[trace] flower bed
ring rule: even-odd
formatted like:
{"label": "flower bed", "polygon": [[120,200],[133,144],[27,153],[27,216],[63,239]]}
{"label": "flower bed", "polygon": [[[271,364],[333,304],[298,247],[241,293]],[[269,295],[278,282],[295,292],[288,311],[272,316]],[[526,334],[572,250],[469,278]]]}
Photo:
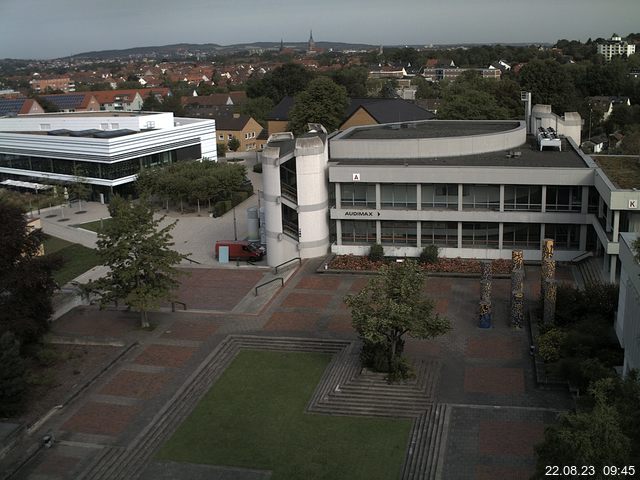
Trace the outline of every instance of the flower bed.
{"label": "flower bed", "polygon": [[[448,258],[439,258],[436,263],[430,264],[426,263],[420,264],[422,269],[428,272],[472,274],[479,274],[481,271],[481,261],[476,259]],[[333,258],[330,262],[328,268],[332,270],[371,271],[375,271],[384,265],[394,261],[394,259],[389,258],[382,261],[370,261],[367,256],[345,255],[340,255]],[[493,274],[509,274],[511,270],[511,260],[499,259],[497,260],[492,260]]]}

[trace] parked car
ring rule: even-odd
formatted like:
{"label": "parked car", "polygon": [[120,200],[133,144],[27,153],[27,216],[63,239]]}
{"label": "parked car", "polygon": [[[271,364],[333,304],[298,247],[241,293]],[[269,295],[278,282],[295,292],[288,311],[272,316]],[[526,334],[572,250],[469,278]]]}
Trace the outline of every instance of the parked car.
{"label": "parked car", "polygon": [[219,248],[226,245],[229,249],[229,260],[246,260],[257,261],[261,260],[264,255],[264,249],[246,241],[218,240],[215,245],[215,256],[217,260],[219,257]]}

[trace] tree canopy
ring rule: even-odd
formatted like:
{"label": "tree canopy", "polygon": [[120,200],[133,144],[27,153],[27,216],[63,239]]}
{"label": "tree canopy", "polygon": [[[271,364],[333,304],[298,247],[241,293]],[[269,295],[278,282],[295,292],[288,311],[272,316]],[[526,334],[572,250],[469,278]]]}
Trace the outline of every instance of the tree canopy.
{"label": "tree canopy", "polygon": [[401,365],[400,357],[404,343],[403,337],[407,334],[414,338],[427,339],[442,335],[448,332],[451,327],[449,321],[434,311],[434,302],[424,295],[424,274],[415,261],[407,260],[401,263],[393,263],[382,267],[379,275],[371,279],[362,291],[357,294],[347,296],[344,301],[350,309],[354,328],[366,344],[380,346],[387,356],[388,370],[392,375]]}
{"label": "tree canopy", "polygon": [[131,203],[117,196],[110,202],[109,209],[112,219],[98,233],[98,254],[109,270],[105,276],[86,285],[85,289],[99,297],[102,306],[115,301],[122,301],[132,309],[141,313],[141,327],[149,327],[147,313],[172,298],[172,292],[179,284],[177,280],[179,272],[175,267],[185,256],[171,249],[173,245],[171,234],[175,222],[161,228],[160,224],[164,218],[154,219],[153,210],[146,201]]}
{"label": "tree canopy", "polygon": [[319,77],[309,83],[308,88],[296,96],[294,105],[289,114],[289,129],[297,134],[306,132],[307,123],[320,123],[330,132],[336,130],[342,123],[349,102],[345,88],[335,83],[327,77]]}
{"label": "tree canopy", "polygon": [[38,256],[43,235],[39,230],[27,231],[27,222],[22,212],[18,207],[7,202],[0,202],[0,275],[0,334],[11,330],[22,345],[37,342],[48,327],[48,320],[52,312],[51,298],[56,287],[51,271],[60,263],[56,258]]}
{"label": "tree canopy", "polygon": [[251,98],[255,98],[265,96],[269,98],[276,104],[280,102],[285,96],[293,96],[305,89],[311,80],[315,77],[314,73],[306,69],[304,66],[292,63],[287,63],[266,74],[260,79],[252,77],[247,82],[246,88],[247,96]]}

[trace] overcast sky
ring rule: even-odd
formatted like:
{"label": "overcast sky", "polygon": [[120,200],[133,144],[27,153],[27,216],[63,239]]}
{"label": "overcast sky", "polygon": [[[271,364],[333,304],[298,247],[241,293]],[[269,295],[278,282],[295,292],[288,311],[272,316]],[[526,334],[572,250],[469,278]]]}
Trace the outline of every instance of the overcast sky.
{"label": "overcast sky", "polygon": [[102,50],[177,43],[216,43],[224,45],[258,41],[306,41],[312,28],[315,41],[338,41],[377,44],[399,44],[553,42],[561,38],[584,40],[590,37],[608,37],[615,32],[623,35],[640,30],[640,0],[321,0],[0,0],[0,58],[54,58],[94,50]]}

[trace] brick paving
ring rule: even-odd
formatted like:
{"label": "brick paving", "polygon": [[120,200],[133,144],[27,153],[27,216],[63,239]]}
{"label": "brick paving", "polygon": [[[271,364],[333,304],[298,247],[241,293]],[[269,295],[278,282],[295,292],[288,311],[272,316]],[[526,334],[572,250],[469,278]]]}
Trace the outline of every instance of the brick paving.
{"label": "brick paving", "polygon": [[183,366],[191,357],[197,349],[188,347],[167,345],[150,345],[135,359],[135,363],[146,365],[152,365],[177,368]]}
{"label": "brick paving", "polygon": [[84,405],[69,419],[61,426],[62,430],[81,433],[110,436],[116,436],[122,433],[131,423],[140,409],[137,407],[94,402],[90,401]]}
{"label": "brick paving", "polygon": [[294,331],[298,332],[305,331],[310,332],[316,329],[316,325],[320,318],[320,314],[309,312],[277,312],[272,314],[269,320],[263,330],[270,331],[280,331],[289,332]]}
{"label": "brick paving", "polygon": [[[319,261],[308,261],[284,286],[258,316],[230,313],[234,306],[263,278],[264,272],[248,269],[192,269],[192,276],[184,278],[178,299],[188,302],[189,308],[227,312],[218,314],[164,313],[151,314],[156,330],[144,331],[138,328],[139,315],[129,312],[80,308],[55,323],[54,329],[58,335],[136,339],[142,344],[118,364],[52,424],[52,428],[92,442],[109,444],[112,437],[125,448],[145,427],[197,366],[228,334],[249,331],[258,336],[262,331],[269,336],[299,336],[342,339],[355,339],[348,310],[342,300],[346,294],[359,292],[372,277],[367,275],[315,274]],[[508,319],[509,279],[494,279],[493,291],[494,309],[493,329],[478,330],[476,312],[480,291],[478,278],[429,277],[425,291],[435,302],[436,310],[451,320],[453,329],[446,337],[430,340],[406,339],[405,352],[411,358],[437,360],[442,368],[434,394],[440,405],[450,405],[451,417],[443,437],[442,479],[528,478],[534,467],[533,445],[540,440],[545,425],[552,423],[558,411],[570,405],[566,393],[539,391],[534,385],[525,329],[516,333],[510,329]],[[38,474],[52,480],[77,478],[78,469],[71,464],[62,477],[48,461],[38,466]],[[527,301],[532,302],[539,283],[539,269],[527,267],[525,283]],[[559,267],[559,278],[569,277],[568,273]],[[58,454],[55,447],[47,456]]]}
{"label": "brick paving", "polygon": [[179,319],[173,322],[171,326],[162,333],[162,338],[199,341],[203,341],[211,337],[216,332],[220,325],[210,320],[200,321]]}
{"label": "brick paving", "polygon": [[524,374],[523,369],[517,368],[489,367],[468,367],[465,369],[464,382],[464,390],[468,393],[482,393],[502,395],[521,394],[525,393]]}
{"label": "brick paving", "polygon": [[159,393],[171,378],[173,374],[167,373],[152,373],[127,370],[120,370],[98,393],[105,395],[122,396],[143,399],[148,399],[153,397]]}

